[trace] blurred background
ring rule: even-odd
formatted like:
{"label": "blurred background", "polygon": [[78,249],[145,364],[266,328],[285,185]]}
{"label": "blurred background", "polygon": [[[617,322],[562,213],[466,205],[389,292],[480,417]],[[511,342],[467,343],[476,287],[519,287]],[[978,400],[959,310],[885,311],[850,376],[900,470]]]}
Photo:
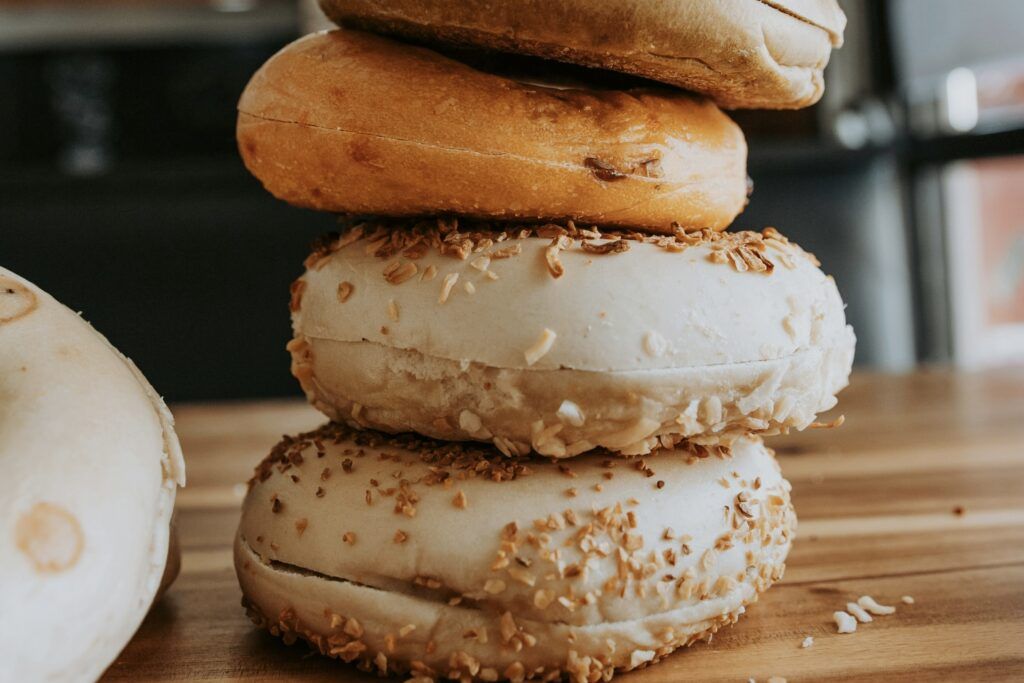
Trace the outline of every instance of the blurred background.
{"label": "blurred background", "polygon": [[[289,207],[272,199],[244,169],[234,148],[235,103],[248,78],[270,54],[300,34],[321,26],[314,6],[290,0],[0,0],[0,263],[37,283],[90,320],[139,366],[171,401],[295,395],[299,392],[288,371],[288,285],[299,273],[310,240],[333,227],[332,217]],[[923,364],[974,368],[1024,362],[1024,3],[1019,0],[839,0],[849,18],[844,48],[832,54],[824,100],[799,112],[733,112],[748,136],[755,193],[736,228],[778,227],[818,256],[837,281],[859,338],[859,367],[901,372]]]}

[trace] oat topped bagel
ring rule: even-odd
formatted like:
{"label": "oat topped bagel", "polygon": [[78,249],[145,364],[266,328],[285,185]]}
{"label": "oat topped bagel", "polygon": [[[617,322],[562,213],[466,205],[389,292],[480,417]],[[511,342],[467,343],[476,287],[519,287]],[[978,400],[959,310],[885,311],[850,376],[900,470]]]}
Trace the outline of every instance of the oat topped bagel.
{"label": "oat topped bagel", "polygon": [[395,437],[328,424],[318,431],[284,439],[257,469],[245,501],[235,546],[236,568],[251,618],[285,639],[301,638],[325,655],[357,663],[369,671],[456,680],[597,680],[650,663],[729,624],[782,574],[796,523],[785,482],[771,453],[756,439],[738,440],[729,458],[675,449],[648,461],[627,462],[596,453],[565,463],[547,460],[510,460],[490,445],[452,444],[409,436]]}
{"label": "oat topped bagel", "polygon": [[307,261],[307,271],[293,286],[293,371],[315,406],[333,419],[392,432],[412,430],[435,438],[490,441],[506,453],[568,457],[599,447],[627,454],[642,454],[685,438],[701,444],[725,444],[745,433],[769,434],[808,426],[820,412],[831,408],[850,371],[854,340],[833,281],[822,273],[813,257],[775,231],[658,236],[579,229],[574,224],[490,227],[446,220],[409,223],[358,222],[319,246]]}

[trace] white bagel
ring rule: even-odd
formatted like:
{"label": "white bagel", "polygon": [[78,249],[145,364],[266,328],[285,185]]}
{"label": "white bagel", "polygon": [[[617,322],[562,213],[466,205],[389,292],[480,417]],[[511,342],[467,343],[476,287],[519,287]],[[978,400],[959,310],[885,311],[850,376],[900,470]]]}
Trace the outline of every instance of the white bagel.
{"label": "white bagel", "polygon": [[161,584],[168,555],[170,521],[177,485],[184,485],[184,467],[170,412],[137,369],[80,317],[31,284],[0,267],[0,462],[3,468],[0,495],[0,678],[12,681],[92,681],[99,677],[136,631]]}
{"label": "white bagel", "polygon": [[426,222],[416,226],[361,224],[318,249],[293,289],[293,370],[313,404],[333,419],[392,432],[413,430],[436,438],[491,441],[505,452],[566,457],[597,447],[638,455],[685,437],[706,445],[725,443],[744,433],[770,434],[810,425],[818,412],[831,408],[850,371],[854,342],[835,283],[820,271],[814,259],[774,231],[658,237],[604,233],[550,226],[497,233]]}
{"label": "white bagel", "polygon": [[458,680],[542,679],[564,672],[575,681],[600,680],[601,675],[649,663],[734,621],[782,573],[796,523],[785,482],[771,453],[755,438],[736,441],[731,458],[699,457],[687,451],[665,451],[652,458],[630,462],[594,452],[563,465],[556,461],[508,459],[489,446],[438,442],[411,435],[391,437],[331,423],[317,431],[284,440],[258,468],[245,501],[235,549],[236,569],[253,620],[289,641],[303,637],[323,654],[361,663],[364,668]]}

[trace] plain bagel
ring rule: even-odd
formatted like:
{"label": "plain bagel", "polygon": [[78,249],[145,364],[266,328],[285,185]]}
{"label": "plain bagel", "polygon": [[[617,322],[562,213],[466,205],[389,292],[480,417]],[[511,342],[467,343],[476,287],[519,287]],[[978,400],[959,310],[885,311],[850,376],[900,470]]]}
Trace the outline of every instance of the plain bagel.
{"label": "plain bagel", "polygon": [[501,0],[320,0],[321,7],[334,21],[349,26],[407,37],[422,41],[523,53],[644,76],[708,95],[726,108],[800,108],[817,102],[823,91],[822,72],[833,48],[841,45],[846,18],[835,0]]}
{"label": "plain bagel", "polygon": [[31,283],[0,267],[0,459],[4,474],[0,484],[0,653],[4,681],[95,681],[135,633],[158,591],[174,578],[178,566],[169,528],[177,485],[184,485],[184,464],[169,411],[137,369],[82,319]]}
{"label": "plain bagel", "polygon": [[855,346],[834,281],[822,273],[813,257],[775,231],[654,236],[580,229],[571,224],[497,228],[443,220],[414,223],[361,222],[320,243],[306,262],[307,272],[293,285],[292,369],[314,406],[333,419],[390,432],[414,431],[439,439],[491,441],[505,453],[569,457],[599,446],[627,454],[642,454],[685,438],[702,445],[725,444],[745,433],[773,434],[810,425],[818,413],[833,407],[836,393],[846,385]]}
{"label": "plain bagel", "polygon": [[755,439],[738,440],[730,457],[700,457],[692,451],[666,451],[647,460],[626,461],[595,452],[566,464],[542,459],[509,459],[490,446],[438,442],[411,435],[392,437],[332,423],[314,432],[285,438],[259,467],[250,484],[235,545],[235,563],[245,602],[255,622],[290,642],[301,637],[320,652],[377,672],[406,673],[423,680],[552,680],[562,674],[577,682],[607,680],[612,672],[646,665],[735,621],[749,603],[781,576],[796,524],[786,483],[771,452]]}
{"label": "plain bagel", "polygon": [[746,146],[740,129],[712,103],[690,94],[655,89],[622,91],[561,89],[517,82],[477,70],[432,51],[364,33],[338,30],[304,37],[281,50],[254,75],[239,102],[237,141],[246,166],[274,196],[298,206],[339,213],[408,216],[452,213],[491,218],[565,218],[671,233],[673,222],[688,228],[725,228],[744,207],[747,193]]}

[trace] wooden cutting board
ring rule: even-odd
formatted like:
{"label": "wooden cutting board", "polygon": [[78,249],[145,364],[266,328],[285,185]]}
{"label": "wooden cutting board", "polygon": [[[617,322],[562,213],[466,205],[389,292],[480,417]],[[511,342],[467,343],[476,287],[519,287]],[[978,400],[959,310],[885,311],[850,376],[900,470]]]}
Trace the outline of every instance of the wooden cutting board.
{"label": "wooden cutting board", "polygon": [[[738,624],[652,668],[615,678],[633,683],[665,683],[681,681],[767,681],[772,675],[794,681],[1024,680],[1024,369],[969,376],[935,373],[898,376],[858,375],[839,401],[847,423],[839,429],[811,431],[773,439],[801,522],[784,581],[768,591]],[[312,656],[303,645],[287,646],[251,626],[241,608],[229,550],[246,481],[251,470],[282,434],[307,429],[322,421],[314,411],[298,401],[176,406],[175,412],[188,466],[189,486],[179,494],[177,521],[184,553],[182,574],[105,676],[106,681],[235,680],[376,681],[333,660]],[[859,626],[857,633],[837,635],[831,614],[864,593],[897,607],[896,613]],[[814,638],[813,646],[800,647],[807,635]]]}

